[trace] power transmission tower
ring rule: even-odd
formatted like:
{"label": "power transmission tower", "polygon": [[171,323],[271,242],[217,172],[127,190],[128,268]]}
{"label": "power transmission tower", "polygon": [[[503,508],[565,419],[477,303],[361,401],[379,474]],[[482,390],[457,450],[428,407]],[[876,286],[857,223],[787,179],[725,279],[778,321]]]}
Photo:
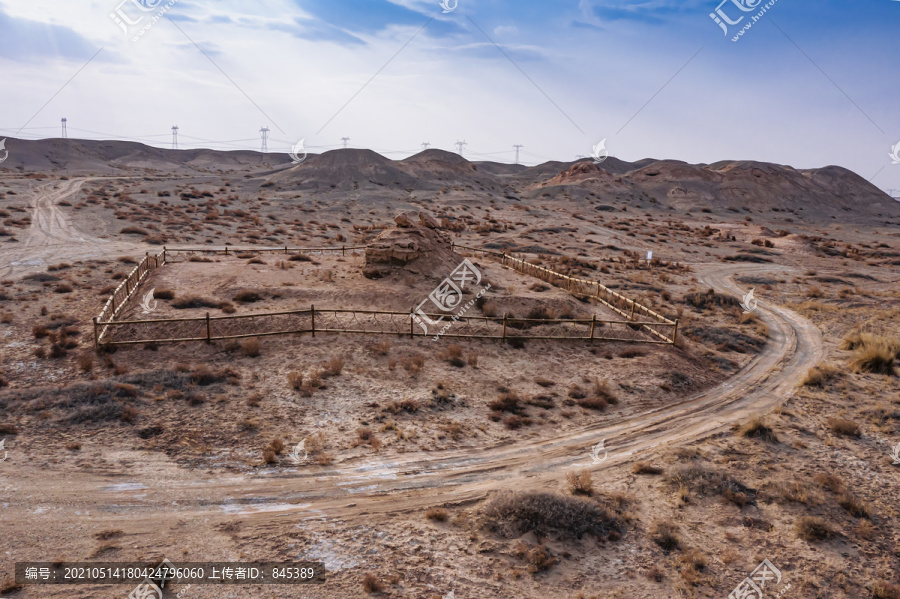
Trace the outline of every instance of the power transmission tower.
{"label": "power transmission tower", "polygon": [[348,148],[348,143],[350,140],[350,138],[348,137],[344,137],[341,139],[343,146],[343,148],[346,149]]}
{"label": "power transmission tower", "polygon": [[462,142],[458,141],[453,145],[456,145],[458,149],[458,153],[462,156],[463,155],[463,151],[465,146],[468,145],[467,142],[463,141]]}
{"label": "power transmission tower", "polygon": [[512,146],[516,149],[516,155],[515,164],[518,165],[519,163],[519,155],[520,149],[524,147],[523,145],[516,145]]}
{"label": "power transmission tower", "polygon": [[895,195],[900,190],[894,189],[888,189],[887,192],[891,197],[897,197],[899,196]]}
{"label": "power transmission tower", "polygon": [[430,146],[431,145],[429,142],[425,142],[421,144],[423,148],[423,150],[427,150]]}
{"label": "power transmission tower", "polygon": [[62,137],[63,139],[67,139],[67,118],[63,117],[61,120],[62,132]]}
{"label": "power transmission tower", "polygon": [[261,153],[268,153],[268,147],[267,142],[270,129],[266,127],[262,127],[260,130],[261,138]]}
{"label": "power transmission tower", "polygon": [[172,143],[172,149],[178,149],[178,133],[179,127],[177,126],[173,126],[172,129],[173,138]]}

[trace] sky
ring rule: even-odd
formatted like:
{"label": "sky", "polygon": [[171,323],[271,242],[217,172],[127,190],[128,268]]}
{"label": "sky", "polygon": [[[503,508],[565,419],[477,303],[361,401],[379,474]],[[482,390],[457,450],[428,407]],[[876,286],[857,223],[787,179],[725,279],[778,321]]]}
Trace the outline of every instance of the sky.
{"label": "sky", "polygon": [[70,137],[131,140],[171,148],[171,126],[178,125],[180,148],[261,149],[260,128],[269,127],[269,151],[287,152],[301,140],[312,153],[340,147],[345,136],[350,147],[372,149],[397,160],[430,146],[456,152],[455,142],[464,140],[463,155],[472,160],[516,161],[514,145],[521,144],[520,162],[530,164],[588,156],[603,139],[610,154],[622,159],[667,158],[702,164],[725,160],[762,160],[806,169],[839,164],[900,195],[900,167],[890,156],[895,145],[900,156],[900,54],[897,50],[900,0],[681,0],[443,0],[364,0],[0,0],[0,137],[34,139],[60,136],[60,118],[67,117]]}

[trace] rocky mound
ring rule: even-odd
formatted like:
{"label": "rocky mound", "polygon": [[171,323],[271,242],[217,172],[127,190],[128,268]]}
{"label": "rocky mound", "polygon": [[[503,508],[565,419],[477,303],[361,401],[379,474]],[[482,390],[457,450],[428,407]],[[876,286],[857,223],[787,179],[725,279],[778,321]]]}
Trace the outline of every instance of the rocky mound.
{"label": "rocky mound", "polygon": [[364,274],[367,278],[376,279],[399,273],[411,274],[429,279],[441,280],[448,276],[463,261],[463,257],[452,251],[452,240],[448,235],[438,230],[439,225],[435,219],[424,213],[411,212],[398,215],[395,219],[397,227],[385,230],[366,247]]}

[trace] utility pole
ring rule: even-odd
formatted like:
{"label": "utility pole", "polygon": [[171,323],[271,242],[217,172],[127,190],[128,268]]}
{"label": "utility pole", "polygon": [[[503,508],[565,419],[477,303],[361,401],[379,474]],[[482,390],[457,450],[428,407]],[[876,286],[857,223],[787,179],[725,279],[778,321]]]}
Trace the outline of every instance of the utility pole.
{"label": "utility pole", "polygon": [[524,147],[523,145],[515,145],[513,146],[516,150],[516,156],[515,163],[517,166],[520,162],[519,161],[519,155],[520,149]]}
{"label": "utility pole", "polygon": [[270,129],[266,127],[262,127],[260,130],[261,138],[261,152],[265,154],[268,152],[268,147],[267,142]]}
{"label": "utility pole", "polygon": [[172,129],[173,136],[172,147],[173,151],[178,149],[178,133],[179,127],[177,126],[173,126]]}
{"label": "utility pole", "polygon": [[62,139],[67,139],[67,118],[63,117],[61,120],[62,132]]}
{"label": "utility pole", "polygon": [[343,146],[343,148],[346,149],[348,148],[348,143],[350,140],[350,138],[348,137],[344,137],[341,139]]}
{"label": "utility pole", "polygon": [[456,145],[458,149],[458,153],[462,156],[463,155],[463,151],[465,146],[468,145],[467,142],[463,141],[462,142],[458,141],[453,145]]}

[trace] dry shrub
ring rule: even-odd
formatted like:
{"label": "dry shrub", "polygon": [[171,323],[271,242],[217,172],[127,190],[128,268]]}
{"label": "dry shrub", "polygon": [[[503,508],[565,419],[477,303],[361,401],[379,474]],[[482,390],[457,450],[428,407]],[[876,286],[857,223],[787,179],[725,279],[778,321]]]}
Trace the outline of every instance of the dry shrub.
{"label": "dry shrub", "polygon": [[266,447],[263,451],[263,463],[266,465],[270,465],[278,463],[278,460],[275,451],[270,447]]}
{"label": "dry shrub", "polygon": [[426,513],[426,518],[433,521],[440,522],[446,522],[449,516],[449,514],[446,509],[434,507],[436,508],[430,508]]}
{"label": "dry shrub", "polygon": [[481,307],[483,315],[490,318],[496,317],[499,311],[499,309],[496,303],[491,301],[487,301]]}
{"label": "dry shrub", "polygon": [[591,471],[586,470],[576,472],[572,470],[566,474],[567,487],[571,495],[593,496],[594,492],[592,477]]}
{"label": "dry shrub", "polygon": [[343,358],[335,356],[325,363],[324,368],[324,375],[327,377],[335,377],[340,375],[344,366],[344,362]]}
{"label": "dry shrub", "polygon": [[261,345],[258,338],[254,337],[245,339],[241,342],[241,348],[246,357],[257,358],[260,354]]}
{"label": "dry shrub", "polygon": [[362,578],[362,585],[364,590],[369,594],[373,594],[382,593],[384,589],[384,585],[374,574],[369,572],[364,574]]}
{"label": "dry shrub", "polygon": [[840,373],[838,369],[833,365],[821,364],[810,369],[801,381],[801,385],[813,387],[823,387],[828,382],[837,377]]}
{"label": "dry shrub", "polygon": [[768,443],[778,443],[778,439],[772,428],[769,427],[762,418],[756,418],[740,429],[741,435],[746,438],[756,438]]}
{"label": "dry shrub", "polygon": [[295,390],[299,390],[302,388],[304,380],[304,376],[302,372],[294,370],[288,373],[288,380],[291,387]]}
{"label": "dry shrub", "polygon": [[554,386],[556,383],[553,381],[543,377],[538,377],[534,379],[534,383],[544,388],[548,388]]}
{"label": "dry shrub", "polygon": [[50,333],[48,327],[41,325],[35,325],[32,330],[33,336],[37,339],[42,339],[48,337]]}
{"label": "dry shrub", "polygon": [[178,309],[216,308],[220,308],[223,306],[223,302],[215,300],[204,298],[198,296],[190,295],[176,300],[171,304],[173,308]]}
{"label": "dry shrub", "polygon": [[528,572],[532,574],[549,570],[553,565],[557,564],[560,560],[552,555],[545,545],[539,545],[529,549],[526,545],[522,544],[526,549],[515,552],[520,559],[524,559],[528,564]]}
{"label": "dry shrub", "polygon": [[497,495],[487,502],[483,510],[484,525],[491,530],[499,533],[508,538],[517,537],[530,532],[540,536],[546,536],[552,533],[578,538],[589,535],[605,540],[619,537],[623,531],[623,524],[614,512],[595,500],[552,493],[538,492],[524,492],[518,493],[506,492]]}
{"label": "dry shrub", "polygon": [[887,342],[873,342],[862,346],[856,349],[854,355],[850,361],[850,366],[853,371],[859,373],[869,373],[893,376],[896,374],[894,366],[896,354]]}
{"label": "dry shrub", "polygon": [[270,448],[274,451],[276,455],[281,455],[284,449],[284,443],[282,439],[276,438],[269,444],[269,448]]}
{"label": "dry shrub", "polygon": [[66,443],[66,449],[70,451],[77,451],[81,450],[82,447],[80,443],[75,441],[69,441],[71,442]]}
{"label": "dry shrub", "polygon": [[900,586],[891,583],[887,581],[876,581],[872,587],[872,595],[873,599],[900,599]]}
{"label": "dry shrub", "polygon": [[478,359],[479,355],[477,351],[473,350],[469,352],[467,360],[470,367],[477,368],[478,364]]}
{"label": "dry shrub", "polygon": [[842,492],[845,487],[844,482],[838,477],[829,473],[819,473],[814,476],[814,480],[821,488],[826,489],[836,494]]}
{"label": "dry shrub", "polygon": [[525,414],[525,406],[521,403],[522,401],[516,392],[506,392],[500,395],[499,399],[489,403],[488,406],[492,411],[499,412],[505,412],[513,414],[521,415]]}
{"label": "dry shrub", "polygon": [[632,472],[635,474],[652,475],[659,475],[663,474],[664,470],[659,467],[653,466],[645,462],[636,462],[632,468]]}
{"label": "dry shrub", "polygon": [[739,506],[739,507],[755,501],[756,491],[747,487],[723,472],[701,464],[692,464],[679,467],[665,477],[667,483],[684,495],[690,491],[702,496],[719,496]]}
{"label": "dry shrub", "polygon": [[829,523],[820,518],[809,516],[803,516],[797,520],[795,527],[795,531],[800,538],[809,542],[817,542],[827,540],[835,537],[838,533]]}
{"label": "dry shrub", "polygon": [[676,525],[670,522],[657,521],[653,526],[651,530],[651,540],[661,548],[667,554],[674,550],[679,549],[681,545],[681,541],[678,535],[678,529]]}
{"label": "dry shrub", "polygon": [[252,291],[245,290],[238,293],[234,296],[233,301],[240,303],[252,303],[260,301],[262,298],[259,293]]}
{"label": "dry shrub", "polygon": [[0,434],[9,435],[18,435],[19,431],[18,427],[12,424],[0,423]]}
{"label": "dry shrub", "polygon": [[78,356],[77,361],[79,367],[82,371],[87,372],[91,371],[93,367],[93,356],[89,353],[83,353]]}
{"label": "dry shrub", "polygon": [[424,366],[425,362],[425,357],[417,353],[416,355],[409,357],[403,359],[401,363],[408,373],[414,375],[418,373]]}
{"label": "dry shrub", "polygon": [[507,429],[512,430],[516,430],[525,426],[529,426],[532,424],[532,420],[529,418],[520,416],[515,414],[511,414],[503,418],[503,422]]}
{"label": "dry shrub", "polygon": [[258,407],[261,405],[262,395],[259,393],[252,393],[248,398],[248,405],[251,407]]}
{"label": "dry shrub", "polygon": [[856,423],[845,419],[837,418],[828,418],[826,422],[830,430],[837,435],[857,438],[861,436],[861,431],[859,425]]}
{"label": "dry shrub", "polygon": [[10,313],[5,312],[5,313],[0,314],[0,323],[7,324],[9,324],[13,322],[13,315]]}
{"label": "dry shrub", "polygon": [[376,355],[385,356],[390,352],[391,346],[389,341],[385,340],[385,341],[378,343],[372,345],[368,348],[370,352]]}
{"label": "dry shrub", "polygon": [[133,423],[136,419],[139,413],[136,407],[130,405],[123,407],[121,416],[121,420],[128,423]]}
{"label": "dry shrub", "polygon": [[844,491],[838,498],[838,504],[854,517],[869,519],[870,517],[870,510],[866,503],[858,497],[849,491]]}
{"label": "dry shrub", "polygon": [[153,298],[161,300],[172,300],[175,298],[175,294],[173,290],[167,289],[156,289],[154,291]]}

